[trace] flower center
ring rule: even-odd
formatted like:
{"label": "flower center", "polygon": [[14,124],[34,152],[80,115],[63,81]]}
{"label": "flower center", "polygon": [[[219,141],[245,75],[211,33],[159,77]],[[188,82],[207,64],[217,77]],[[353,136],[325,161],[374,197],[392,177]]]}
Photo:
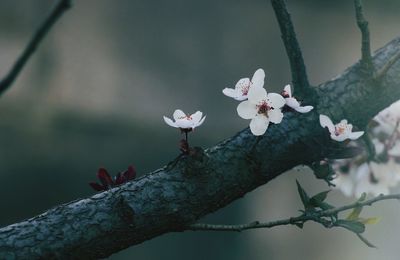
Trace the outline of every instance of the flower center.
{"label": "flower center", "polygon": [[242,86],[241,90],[242,94],[242,96],[246,96],[248,94],[250,86],[250,82],[249,84]]}
{"label": "flower center", "polygon": [[281,95],[285,98],[289,98],[290,97],[287,91],[283,90],[285,91],[282,91]]}
{"label": "flower center", "polygon": [[345,126],[341,125],[337,126],[335,126],[335,135],[337,136],[341,135],[345,132],[346,128]]}
{"label": "flower center", "polygon": [[268,110],[269,112],[272,108],[272,107],[268,105],[266,101],[262,101],[259,105],[257,105],[258,110],[258,114],[263,114],[267,116],[268,116]]}

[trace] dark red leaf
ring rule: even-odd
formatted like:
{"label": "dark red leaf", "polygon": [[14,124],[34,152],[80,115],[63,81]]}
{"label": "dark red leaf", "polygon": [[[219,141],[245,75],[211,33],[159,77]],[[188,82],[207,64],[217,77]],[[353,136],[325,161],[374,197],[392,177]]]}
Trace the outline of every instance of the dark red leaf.
{"label": "dark red leaf", "polygon": [[103,186],[99,184],[94,182],[90,182],[89,184],[94,190],[99,191],[103,191],[108,189]]}
{"label": "dark red leaf", "polygon": [[135,179],[136,175],[136,171],[134,167],[131,165],[130,165],[127,170],[123,173],[123,175],[125,178],[125,182],[127,182],[127,181]]}
{"label": "dark red leaf", "polygon": [[114,183],[111,177],[107,171],[107,170],[103,168],[99,168],[97,175],[98,178],[103,185],[103,186],[108,187],[110,187],[114,185]]}
{"label": "dark red leaf", "polygon": [[120,172],[116,175],[115,180],[115,185],[119,185],[125,182],[124,179],[124,177]]}

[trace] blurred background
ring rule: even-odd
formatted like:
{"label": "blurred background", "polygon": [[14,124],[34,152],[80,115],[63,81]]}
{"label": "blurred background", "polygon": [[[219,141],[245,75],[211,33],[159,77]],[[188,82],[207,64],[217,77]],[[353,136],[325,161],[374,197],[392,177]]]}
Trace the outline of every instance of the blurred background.
{"label": "blurred background", "polygon": [[[113,174],[133,164],[141,175],[161,167],[178,154],[179,133],[165,124],[162,115],[171,115],[177,107],[189,113],[200,110],[207,114],[207,121],[191,136],[193,145],[209,147],[247,126],[248,122],[236,116],[236,102],[222,95],[221,89],[234,86],[239,78],[250,77],[259,66],[266,71],[266,90],[280,92],[284,85],[290,82],[290,71],[276,20],[269,2],[265,0],[241,1],[217,0],[190,1],[176,0],[164,1],[87,0],[75,2],[73,7],[57,23],[11,88],[0,99],[0,226],[4,226],[36,215],[55,205],[94,194],[87,182],[95,180],[97,168],[105,167]],[[312,259],[399,259],[398,239],[400,227],[400,204],[393,202],[383,202],[364,212],[365,216],[381,216],[381,223],[367,228],[365,236],[379,248],[369,249],[351,233],[341,229],[328,230],[312,223],[306,224],[304,230],[289,226],[272,229],[232,233],[188,232],[165,235],[115,254],[109,259]],[[315,85],[334,77],[360,58],[360,36],[354,21],[352,1],[287,0],[303,51],[311,82]],[[307,191],[314,193],[327,189],[324,183],[315,179],[307,170],[301,168],[287,173],[216,213],[201,220],[216,223],[243,223],[257,220],[266,221],[297,215],[301,204],[296,192],[295,179],[299,179]],[[0,76],[5,74],[55,2],[49,0],[1,0],[0,5]],[[373,49],[377,49],[400,34],[400,2],[396,0],[366,1],[365,9],[370,25]],[[337,205],[354,201],[334,190],[328,199]]]}

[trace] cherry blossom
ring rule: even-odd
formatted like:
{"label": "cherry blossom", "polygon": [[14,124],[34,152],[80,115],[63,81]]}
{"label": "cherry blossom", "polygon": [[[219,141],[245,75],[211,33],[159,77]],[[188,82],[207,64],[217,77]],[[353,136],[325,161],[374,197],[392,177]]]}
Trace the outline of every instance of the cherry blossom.
{"label": "cherry blossom", "polygon": [[332,139],[336,141],[341,142],[347,139],[354,140],[358,139],[360,137],[364,134],[364,131],[352,132],[352,125],[348,124],[347,120],[343,119],[338,124],[334,125],[329,117],[325,115],[320,115],[320,124],[323,128],[327,127],[330,133],[331,139]]}
{"label": "cherry blossom", "polygon": [[292,96],[291,90],[291,86],[289,84],[284,87],[284,89],[281,95],[285,98],[286,104],[286,105],[297,111],[297,112],[304,113],[310,112],[313,108],[313,106],[301,106],[301,104],[297,99]]}
{"label": "cherry blossom", "polygon": [[174,121],[173,121],[169,118],[165,116],[163,117],[166,124],[167,124],[172,127],[179,128],[183,131],[191,131],[197,127],[199,127],[204,121],[206,117],[206,116],[202,117],[202,112],[198,111],[191,115],[187,115],[181,110],[177,109],[173,114],[173,117]]}
{"label": "cherry blossom", "polygon": [[250,88],[248,95],[248,100],[242,102],[238,105],[237,109],[238,115],[244,119],[250,119],[250,129],[253,134],[257,136],[263,135],[266,131],[268,127],[270,122],[278,124],[282,121],[283,115],[281,109],[285,104],[285,100],[281,95],[274,93],[269,93],[263,88],[259,87],[257,88]]}
{"label": "cherry blossom", "polygon": [[232,88],[226,88],[222,90],[223,94],[227,96],[235,99],[239,101],[242,101],[247,99],[250,88],[259,87],[263,87],[264,83],[265,74],[264,70],[260,68],[260,69],[256,70],[251,80],[248,78],[243,78],[239,80],[236,84],[234,89]]}

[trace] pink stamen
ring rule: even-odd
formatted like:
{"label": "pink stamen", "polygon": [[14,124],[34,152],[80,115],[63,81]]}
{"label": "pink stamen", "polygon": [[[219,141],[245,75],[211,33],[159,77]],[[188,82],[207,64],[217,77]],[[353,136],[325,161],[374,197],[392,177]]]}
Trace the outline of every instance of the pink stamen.
{"label": "pink stamen", "polygon": [[257,105],[258,110],[258,114],[265,114],[266,116],[268,115],[268,111],[270,111],[272,109],[271,106],[268,105],[266,101],[261,101],[263,102],[259,105]]}

